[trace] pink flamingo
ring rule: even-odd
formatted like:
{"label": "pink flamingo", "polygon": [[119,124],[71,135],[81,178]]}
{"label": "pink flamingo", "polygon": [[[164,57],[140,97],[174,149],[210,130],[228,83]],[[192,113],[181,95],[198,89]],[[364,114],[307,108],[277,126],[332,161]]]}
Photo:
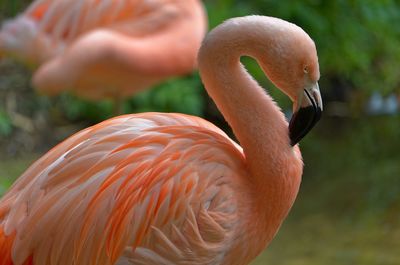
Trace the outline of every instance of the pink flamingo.
{"label": "pink flamingo", "polygon": [[52,95],[68,90],[84,98],[95,100],[109,98],[119,100],[151,86],[169,77],[189,73],[196,67],[196,56],[207,27],[206,16],[200,0],[122,0],[118,1],[108,0],[35,0],[24,13],[15,19],[5,23],[0,34],[0,53],[13,56],[37,69],[33,77],[33,84],[42,93]]}
{"label": "pink flamingo", "polygon": [[[243,148],[212,124],[200,118],[181,114],[148,113],[120,116],[81,131],[57,146],[37,161],[25,172],[0,201],[0,265],[100,264],[104,265],[118,264],[203,264],[244,265],[254,259],[274,237],[296,198],[302,173],[303,163],[297,143],[313,126],[321,116],[322,104],[318,86],[319,68],[314,42],[300,27],[277,18],[257,16],[230,19],[208,34],[199,53],[199,68],[206,88],[233,129]],[[294,101],[294,115],[289,126],[278,106],[271,98],[248,74],[239,60],[243,54],[256,58],[268,77]]]}

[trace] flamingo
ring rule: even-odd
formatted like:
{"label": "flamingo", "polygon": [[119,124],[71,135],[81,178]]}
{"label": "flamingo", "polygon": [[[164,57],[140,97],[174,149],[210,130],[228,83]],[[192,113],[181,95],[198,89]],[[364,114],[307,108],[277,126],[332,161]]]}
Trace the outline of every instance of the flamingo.
{"label": "flamingo", "polygon": [[[232,128],[241,146],[229,138],[223,131],[202,118],[177,113],[147,113],[124,115],[110,119],[79,132],[55,147],[36,162],[21,176],[0,201],[0,265],[104,264],[108,265],[143,264],[240,265],[249,264],[272,240],[293,204],[299,189],[303,165],[298,143],[321,117],[322,103],[318,85],[319,73],[317,54],[314,42],[300,27],[277,18],[261,16],[248,16],[228,20],[210,32],[204,40],[198,56],[200,73],[206,89]],[[240,57],[245,55],[255,57],[270,80],[294,101],[294,114],[288,125],[282,112],[272,99],[247,72],[240,62]]]}
{"label": "flamingo", "polygon": [[92,100],[113,99],[118,102],[123,98],[149,87],[170,77],[190,73],[196,66],[196,56],[207,27],[207,22],[204,8],[200,0],[73,0],[37,0],[28,7],[26,11],[15,19],[5,23],[0,33],[0,54],[12,56],[26,63],[36,70],[32,82],[39,92],[48,95],[55,95],[68,90],[81,97]]}

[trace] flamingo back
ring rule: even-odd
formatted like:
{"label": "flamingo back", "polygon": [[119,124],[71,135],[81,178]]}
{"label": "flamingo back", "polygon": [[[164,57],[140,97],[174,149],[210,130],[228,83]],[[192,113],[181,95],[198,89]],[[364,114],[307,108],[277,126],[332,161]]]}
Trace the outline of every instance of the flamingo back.
{"label": "flamingo back", "polygon": [[56,147],[40,159],[27,170],[0,201],[0,254],[9,260],[2,261],[1,265],[40,264],[183,264],[222,264],[225,255],[231,248],[240,224],[238,213],[238,197],[244,186],[243,177],[246,173],[241,148],[227,137],[223,132],[202,119],[184,115],[153,113],[123,116],[106,121],[78,133]]}

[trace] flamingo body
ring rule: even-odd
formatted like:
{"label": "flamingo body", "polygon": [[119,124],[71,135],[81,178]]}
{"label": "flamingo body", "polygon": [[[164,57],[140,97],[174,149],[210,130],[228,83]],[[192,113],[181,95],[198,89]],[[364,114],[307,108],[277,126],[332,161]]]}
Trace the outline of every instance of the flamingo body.
{"label": "flamingo body", "polygon": [[[181,114],[148,113],[116,117],[77,133],[54,148],[32,165],[17,181],[0,201],[0,249],[1,265],[71,265],[157,265],[246,265],[259,254],[274,237],[293,204],[299,189],[303,165],[299,148],[296,144],[312,127],[318,119],[322,108],[317,82],[319,74],[315,45],[306,33],[293,24],[275,18],[254,16],[229,20],[208,34],[199,52],[199,69],[207,90],[231,126],[241,145],[237,144],[212,124],[200,118]],[[292,97],[296,110],[289,125],[282,112],[272,99],[249,75],[240,62],[241,54],[251,55],[258,59],[264,70],[273,82],[280,84],[282,90]],[[279,71],[283,63],[287,66],[284,72]]]}
{"label": "flamingo body", "polygon": [[[0,244],[13,245],[11,253],[3,253],[2,257],[11,255],[15,264],[22,264],[32,256],[33,264],[73,264],[113,264],[221,264],[227,251],[247,238],[252,231],[243,230],[244,224],[237,222],[252,212],[247,207],[246,212],[237,211],[250,203],[246,197],[233,196],[245,192],[242,188],[250,185],[243,176],[246,172],[242,149],[215,126],[200,118],[178,114],[147,113],[123,116],[106,121],[76,134],[50,151],[27,170],[2,200],[0,210],[2,223]],[[240,236],[233,231],[241,231],[242,235],[234,242],[234,238]],[[4,233],[14,235],[5,238]]]}
{"label": "flamingo body", "polygon": [[80,96],[93,100],[107,98],[123,98],[157,83],[169,77],[190,73],[196,66],[196,55],[207,26],[204,8],[199,0],[150,0],[80,0],[76,1],[66,0],[35,0],[26,11],[15,19],[5,23],[0,34],[0,53],[7,54],[27,63],[36,69],[33,78],[33,84],[42,93],[53,95],[68,90]]}

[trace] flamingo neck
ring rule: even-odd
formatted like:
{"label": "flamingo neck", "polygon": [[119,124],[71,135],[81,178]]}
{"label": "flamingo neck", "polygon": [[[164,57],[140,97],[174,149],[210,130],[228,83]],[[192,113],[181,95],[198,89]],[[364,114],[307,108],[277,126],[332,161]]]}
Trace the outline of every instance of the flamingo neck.
{"label": "flamingo neck", "polygon": [[[265,225],[269,227],[271,232],[265,240],[270,240],[288,212],[293,203],[298,191],[302,169],[301,155],[297,147],[291,148],[288,133],[288,125],[282,112],[272,99],[247,72],[240,62],[240,56],[250,56],[257,59],[258,55],[265,54],[269,47],[264,47],[265,39],[261,42],[256,34],[245,25],[233,24],[214,30],[205,41],[199,55],[199,67],[202,79],[208,92],[227,121],[230,125],[243,148],[249,173],[249,179],[251,190],[250,196],[254,197],[257,212],[264,213],[260,218],[267,218]],[[271,55],[263,67],[267,73],[269,68],[274,69],[274,61]],[[270,44],[275,45],[272,37]]]}

